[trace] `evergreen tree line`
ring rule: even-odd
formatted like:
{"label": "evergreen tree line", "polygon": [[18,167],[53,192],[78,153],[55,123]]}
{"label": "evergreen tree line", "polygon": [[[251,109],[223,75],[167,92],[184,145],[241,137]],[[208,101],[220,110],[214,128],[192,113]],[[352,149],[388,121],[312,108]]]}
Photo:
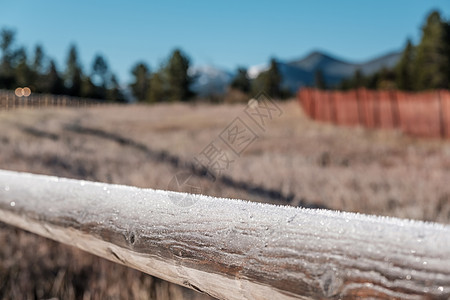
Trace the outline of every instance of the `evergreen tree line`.
{"label": "evergreen tree line", "polygon": [[[340,84],[339,88],[344,90],[349,89],[363,87],[371,89],[397,89],[409,91],[418,91],[432,89],[450,89],[450,21],[445,21],[440,15],[439,11],[433,11],[428,16],[425,23],[422,28],[422,35],[419,44],[415,45],[408,39],[399,61],[395,67],[391,69],[384,68],[380,71],[370,76],[364,76],[359,69],[356,71],[352,78],[345,80]],[[320,85],[316,78],[316,86]]]}
{"label": "evergreen tree line", "polygon": [[[445,21],[438,11],[433,11],[428,16],[422,28],[422,37],[418,45],[413,45],[409,38],[397,64],[393,69],[384,68],[371,75],[365,75],[357,69],[352,77],[344,80],[337,86],[331,87],[327,85],[323,72],[319,68],[314,75],[314,86],[319,89],[336,88],[345,90],[363,87],[370,89],[397,89],[411,91],[417,91],[431,89],[450,89],[450,21]],[[243,68],[238,69],[237,75],[233,80],[230,87],[246,93],[256,93],[263,90],[273,97],[280,98],[289,97],[289,92],[281,88],[282,77],[274,59],[272,59],[268,70],[260,74],[256,79],[250,80],[247,74],[247,70]]]}
{"label": "evergreen tree line", "polygon": [[105,58],[101,55],[95,56],[89,72],[84,72],[78,56],[78,52],[75,45],[71,45],[69,51],[66,62],[65,70],[61,73],[58,69],[55,60],[46,55],[41,45],[36,45],[32,56],[30,57],[24,47],[15,45],[15,31],[5,28],[0,31],[0,48],[1,52],[0,69],[0,89],[14,89],[18,87],[28,87],[34,92],[40,93],[61,94],[72,96],[123,102],[125,98],[120,88],[119,83],[116,77],[111,71]]}
{"label": "evergreen tree line", "polygon": [[[55,60],[46,55],[41,45],[35,45],[33,55],[29,56],[24,46],[15,46],[15,31],[5,28],[0,31],[0,48],[1,52],[0,71],[0,89],[13,89],[27,86],[35,93],[63,94],[73,96],[120,102],[125,102],[126,100],[118,81],[102,55],[96,55],[88,72],[84,71],[75,45],[70,46],[63,71],[58,70]],[[129,86],[132,95],[135,101],[152,103],[170,101],[188,101],[194,99],[195,94],[191,89],[191,85],[195,78],[189,75],[190,60],[187,55],[179,49],[175,49],[159,69],[153,72],[147,63],[142,61],[136,63],[131,70],[132,80]],[[276,98],[285,98],[290,96],[290,92],[281,88],[282,77],[275,59],[271,59],[269,68],[253,79],[249,78],[247,69],[241,67],[237,69],[236,76],[232,79],[229,88],[240,92],[244,95],[243,100],[247,100],[249,95],[264,91],[270,96]]]}
{"label": "evergreen tree line", "polygon": [[[130,86],[134,97],[139,101],[152,103],[156,102],[173,101],[181,100],[182,101],[191,100],[195,95],[190,88],[191,83],[196,79],[189,75],[190,60],[181,50],[176,49],[156,72],[151,72],[149,66],[144,62],[136,63],[132,70],[133,81]],[[246,68],[240,67],[238,68],[235,76],[232,80],[229,87],[230,89],[239,91],[244,95],[243,99],[247,102],[249,94],[256,94],[261,91],[265,91],[270,96],[276,98],[284,98],[290,95],[288,91],[281,89],[281,83],[282,77],[275,59],[271,59],[269,69],[261,73],[254,79],[250,79]],[[217,96],[211,96],[211,101],[217,101]]]}
{"label": "evergreen tree line", "polygon": [[[3,28],[0,33],[0,48],[1,52],[0,69],[0,89],[11,89],[28,86],[33,92],[58,94],[122,102],[126,100],[116,76],[112,72],[105,58],[101,55],[96,55],[88,72],[84,71],[75,45],[70,46],[63,72],[59,71],[54,60],[46,55],[41,45],[36,45],[33,53],[30,57],[25,48],[15,44],[15,31]],[[372,89],[386,89],[419,90],[443,88],[450,88],[450,22],[443,20],[438,11],[430,13],[422,29],[422,36],[419,44],[414,46],[409,39],[396,67],[392,69],[384,69],[367,77],[357,69],[352,77],[343,81],[338,87],[343,90],[361,87]],[[195,95],[190,88],[194,78],[189,75],[190,59],[179,49],[175,49],[159,69],[153,72],[145,62],[138,62],[131,69],[132,81],[129,87],[134,99],[138,101],[151,103],[165,101],[187,101],[193,99]],[[246,96],[264,91],[273,98],[285,98],[290,96],[290,92],[281,88],[282,76],[275,59],[271,59],[268,69],[260,73],[255,79],[250,79],[246,68],[239,68],[230,84],[229,91],[238,91]],[[327,85],[321,70],[316,70],[314,81],[317,88],[326,89]]]}
{"label": "evergreen tree line", "polygon": [[[14,89],[18,87],[29,87],[33,93],[41,93],[58,94],[118,102],[125,102],[126,100],[116,76],[111,70],[105,58],[99,54],[94,57],[89,71],[85,72],[80,61],[76,45],[71,45],[65,62],[65,67],[62,72],[58,70],[55,60],[46,55],[41,45],[36,45],[30,58],[24,46],[15,46],[15,31],[5,28],[0,31],[0,48],[1,52],[0,69],[0,89]],[[188,74],[190,63],[188,57],[176,48],[165,65],[153,74],[147,64],[143,62],[137,63],[132,69],[133,82],[129,86],[134,97],[137,101],[150,102],[184,100],[192,99],[193,95],[190,88],[193,79]]]}
{"label": "evergreen tree line", "polygon": [[[33,93],[41,93],[58,94],[104,100],[108,101],[125,102],[126,100],[116,76],[112,72],[105,58],[99,54],[95,56],[89,71],[84,71],[75,45],[70,46],[63,71],[58,70],[55,60],[46,55],[41,45],[35,45],[33,55],[29,56],[24,46],[15,46],[15,31],[5,28],[0,31],[0,48],[1,52],[0,69],[0,89],[14,89],[18,87],[29,87]],[[148,64],[142,61],[135,64],[131,69],[132,81],[129,86],[134,99],[140,102],[188,101],[194,99],[195,94],[191,89],[191,85],[194,80],[189,74],[190,60],[187,55],[179,49],[175,49],[168,58],[157,71],[152,72]],[[241,92],[246,96],[264,91],[273,98],[285,98],[290,96],[290,92],[281,88],[282,77],[275,59],[271,59],[269,69],[262,72],[254,79],[250,79],[246,68],[238,68],[236,75],[230,84],[230,88]]]}
{"label": "evergreen tree line", "polygon": [[190,59],[179,49],[175,49],[171,54],[168,59],[157,71],[152,73],[149,66],[144,62],[139,62],[134,65],[131,72],[133,77],[132,83],[130,85],[131,90],[134,97],[137,101],[153,103],[157,102],[178,101],[187,101],[193,99],[194,95],[190,86],[193,81],[193,77],[189,75],[188,70],[190,66]]}
{"label": "evergreen tree line", "polygon": [[273,57],[269,63],[269,68],[259,74],[256,78],[252,79],[249,78],[247,69],[243,68],[242,67],[238,68],[236,76],[233,79],[230,84],[230,88],[238,90],[242,92],[247,95],[251,94],[254,95],[262,91],[263,91],[271,97],[278,99],[285,99],[291,96],[291,92],[288,90],[281,87],[282,80],[282,76],[277,63]]}

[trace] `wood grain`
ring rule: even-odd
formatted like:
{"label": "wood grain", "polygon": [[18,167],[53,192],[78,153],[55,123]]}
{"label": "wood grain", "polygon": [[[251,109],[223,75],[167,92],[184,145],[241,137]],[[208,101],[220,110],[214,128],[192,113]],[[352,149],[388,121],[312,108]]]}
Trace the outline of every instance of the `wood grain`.
{"label": "wood grain", "polygon": [[0,170],[0,220],[35,233],[78,248],[158,277],[222,299],[256,299],[379,298],[401,298],[408,299],[439,298],[446,299],[450,297],[450,227],[438,224],[321,210],[303,209],[200,196],[189,196],[196,203],[190,207],[178,206],[186,194],[66,179]]}

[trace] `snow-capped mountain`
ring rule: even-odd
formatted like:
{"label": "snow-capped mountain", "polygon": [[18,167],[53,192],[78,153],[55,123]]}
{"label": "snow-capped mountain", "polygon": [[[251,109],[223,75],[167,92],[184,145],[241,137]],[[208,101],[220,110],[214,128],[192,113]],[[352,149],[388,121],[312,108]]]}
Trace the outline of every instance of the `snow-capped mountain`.
{"label": "snow-capped mountain", "polygon": [[234,75],[232,72],[212,66],[207,65],[205,66],[199,66],[190,68],[188,74],[194,78],[193,83],[191,87],[194,92],[201,97],[203,96],[218,95],[224,94]]}
{"label": "snow-capped mountain", "polygon": [[[282,86],[295,93],[300,87],[314,85],[314,78],[317,70],[321,70],[325,80],[328,85],[338,85],[342,80],[352,76],[356,70],[360,70],[364,75],[370,75],[380,70],[385,67],[390,68],[394,67],[401,57],[401,52],[392,52],[375,58],[365,62],[357,63],[349,62],[337,58],[331,55],[318,51],[314,51],[304,57],[296,60],[284,61],[278,60],[277,63],[282,76]],[[189,73],[194,76],[193,90],[200,96],[217,95],[224,94],[235,73],[226,70],[211,66],[192,67]],[[248,67],[248,72],[249,78],[254,79],[261,73],[268,69],[268,64],[261,64]]]}
{"label": "snow-capped mountain", "polygon": [[269,66],[266,64],[259,64],[261,65],[250,66],[247,71],[248,75],[248,76],[250,79],[254,79],[261,73],[267,70],[268,70]]}

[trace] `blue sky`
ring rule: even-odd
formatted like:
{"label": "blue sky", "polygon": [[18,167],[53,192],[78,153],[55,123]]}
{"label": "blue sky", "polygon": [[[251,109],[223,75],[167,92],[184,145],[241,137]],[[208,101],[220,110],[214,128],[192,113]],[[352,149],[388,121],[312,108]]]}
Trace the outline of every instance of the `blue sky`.
{"label": "blue sky", "polygon": [[149,1],[81,0],[73,1],[41,0],[0,0],[0,27],[8,27],[17,30],[17,42],[31,50],[36,43],[41,43],[49,55],[57,59],[59,67],[63,67],[69,45],[76,42],[85,70],[89,69],[94,55],[100,53],[106,57],[113,71],[117,73],[122,81],[130,80],[129,70],[137,60],[147,61],[153,70],[157,69],[175,47],[181,47],[189,56],[194,65],[210,64],[232,70],[239,66],[249,66],[267,62],[270,57],[282,59],[300,58],[312,50],[323,50],[350,61],[362,61],[389,51],[402,49],[407,37],[417,42],[420,36],[420,28],[428,12],[433,9],[439,9],[445,18],[450,18],[450,0],[342,1],[245,1],[240,0],[218,1]]}

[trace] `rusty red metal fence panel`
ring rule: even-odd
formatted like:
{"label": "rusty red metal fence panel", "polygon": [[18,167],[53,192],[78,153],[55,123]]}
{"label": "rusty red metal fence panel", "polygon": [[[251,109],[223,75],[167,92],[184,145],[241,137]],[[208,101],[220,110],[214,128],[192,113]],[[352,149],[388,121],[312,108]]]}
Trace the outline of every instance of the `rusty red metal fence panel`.
{"label": "rusty red metal fence panel", "polygon": [[444,90],[440,90],[439,93],[439,99],[441,107],[441,136],[444,137],[450,137],[450,91]]}
{"label": "rusty red metal fence panel", "polygon": [[349,91],[323,91],[309,88],[305,88],[298,91],[299,101],[306,115],[315,120],[348,126],[362,126],[370,128],[393,129],[399,129],[408,134],[426,137],[450,137],[450,90],[440,90],[415,93],[392,90],[374,91],[363,88]]}

